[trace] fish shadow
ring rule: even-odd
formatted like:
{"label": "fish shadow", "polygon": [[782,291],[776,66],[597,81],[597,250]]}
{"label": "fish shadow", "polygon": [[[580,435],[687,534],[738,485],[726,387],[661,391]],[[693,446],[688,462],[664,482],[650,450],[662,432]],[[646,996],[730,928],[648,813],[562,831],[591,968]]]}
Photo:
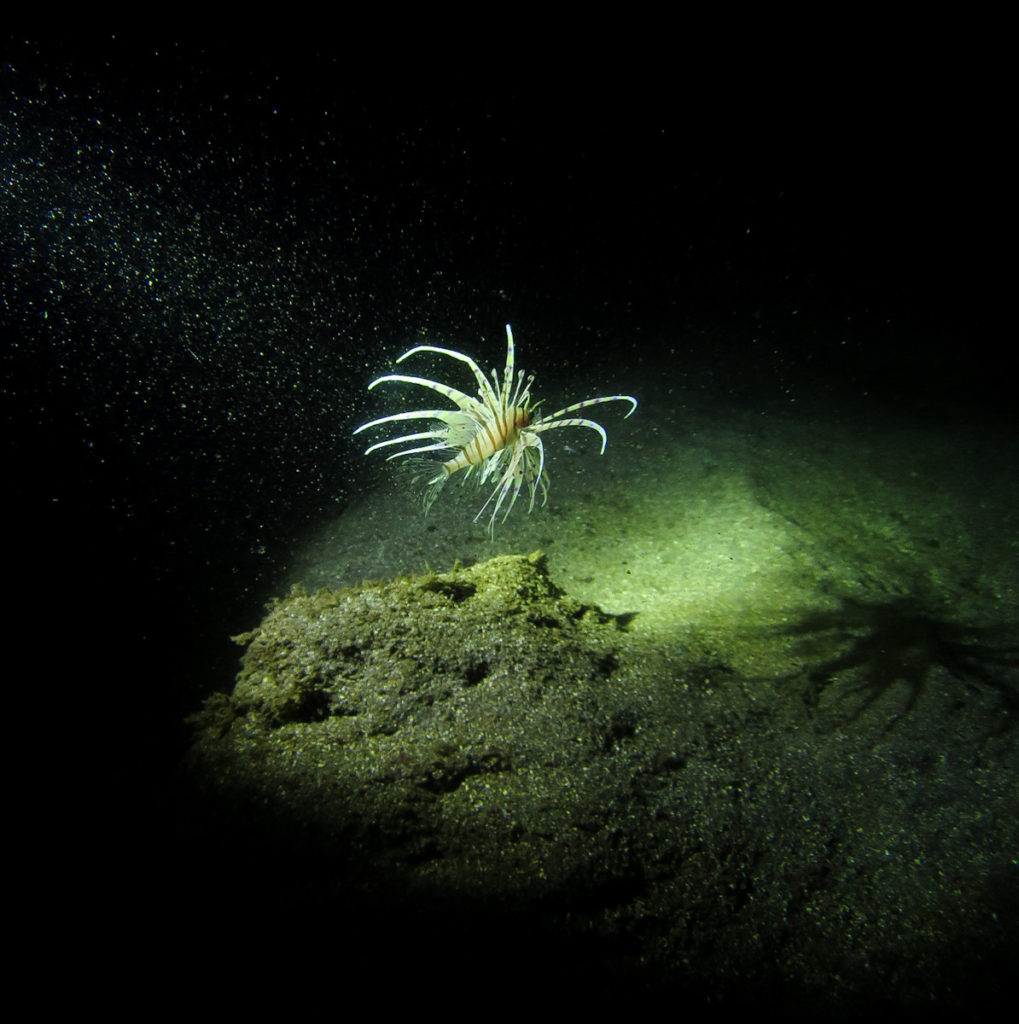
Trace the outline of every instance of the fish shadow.
{"label": "fish shadow", "polygon": [[[805,658],[804,672],[796,674],[805,682],[805,700],[816,711],[823,696],[836,686],[852,720],[858,719],[895,687],[906,686],[905,702],[895,722],[909,715],[935,672],[943,669],[968,692],[994,698],[1010,712],[1019,711],[1019,623],[970,624],[951,619],[910,596],[871,602],[843,596],[836,609],[808,612],[791,626],[782,626],[781,633],[794,641],[794,652]],[[835,649],[835,655],[820,656]]]}

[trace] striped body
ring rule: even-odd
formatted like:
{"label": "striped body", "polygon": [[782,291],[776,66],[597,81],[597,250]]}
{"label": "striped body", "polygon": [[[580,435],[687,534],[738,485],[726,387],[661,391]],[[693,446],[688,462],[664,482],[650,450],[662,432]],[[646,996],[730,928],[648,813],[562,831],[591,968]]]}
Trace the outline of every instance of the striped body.
{"label": "striped body", "polygon": [[637,408],[637,399],[622,394],[579,401],[548,416],[534,417],[530,393],[533,376],[525,378],[523,370],[516,372],[512,330],[507,324],[507,356],[501,382],[495,369],[489,379],[472,358],[458,351],[425,345],[414,347],[397,359],[397,364],[417,352],[433,352],[465,363],[474,375],[478,388],[477,398],[440,382],[395,373],[375,379],[369,386],[369,390],[382,383],[408,383],[431,390],[450,400],[457,409],[426,409],[394,414],[362,424],[355,433],[386,423],[429,419],[439,424],[430,429],[382,441],[370,446],[365,453],[407,442],[425,441],[432,442],[397,452],[388,459],[452,449],[457,454],[438,465],[440,471],[429,480],[424,502],[427,511],[449,477],[460,471],[478,472],[479,486],[491,478],[497,481],[494,489],[475,519],[475,523],[492,506],[489,529],[491,535],[499,511],[505,503],[505,521],[525,482],[530,494],[529,512],[533,509],[538,489],[547,501],[548,477],[544,469],[544,449],[540,433],[559,427],[586,427],[600,434],[603,453],[608,439],[603,428],[593,420],[565,415],[591,406],[616,401],[631,402],[627,417]]}
{"label": "striped body", "polygon": [[503,449],[512,447],[517,441],[520,431],[530,425],[531,417],[526,408],[516,407],[493,417],[491,422],[482,423],[474,436],[459,452],[455,457],[442,465],[448,478],[463,469],[477,468]]}

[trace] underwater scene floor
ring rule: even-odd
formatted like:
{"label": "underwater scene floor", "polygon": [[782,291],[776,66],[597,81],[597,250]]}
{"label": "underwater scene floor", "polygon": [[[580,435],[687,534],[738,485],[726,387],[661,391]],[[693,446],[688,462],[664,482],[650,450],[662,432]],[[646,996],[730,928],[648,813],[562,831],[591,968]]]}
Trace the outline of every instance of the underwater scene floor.
{"label": "underwater scene floor", "polygon": [[484,519],[472,522],[489,493],[454,477],[426,516],[422,509],[423,484],[395,464],[376,464],[378,478],[350,507],[296,549],[289,581],[315,590],[472,563],[499,554],[545,552],[553,580],[574,597],[631,618],[630,631],[670,650],[694,636],[723,646],[739,671],[778,678],[817,656],[833,658],[886,610],[914,614],[961,629],[1019,630],[1019,463],[1010,442],[985,426],[943,426],[881,411],[789,409],[764,413],[675,402],[664,408],[651,401],[625,422],[606,422],[610,444],[600,457],[595,437],[552,436],[546,443],[551,484],[548,505],[527,514],[526,492],[490,540]]}
{"label": "underwater scene floor", "polygon": [[[488,494],[452,481],[425,517],[412,473],[378,463],[357,501],[295,549],[289,583],[299,585],[244,642],[252,644],[233,704],[209,707],[195,757],[207,778],[250,789],[331,834],[384,832],[364,858],[417,893],[512,899],[535,912],[527,933],[585,942],[583,960],[602,981],[670,988],[707,1003],[753,1001],[765,990],[786,1007],[837,1012],[888,1001],[904,1007],[992,1002],[1005,983],[1019,903],[1019,570],[1019,488],[1012,445],[987,425],[948,425],[865,405],[745,410],[662,391],[625,421],[601,417],[610,437],[604,456],[593,438],[558,432],[548,445],[549,504],[528,514],[522,500],[490,538],[485,524],[471,522]],[[272,690],[302,658],[301,675]],[[347,595],[310,596],[319,588],[346,588]],[[388,708],[385,727],[369,720]]]}

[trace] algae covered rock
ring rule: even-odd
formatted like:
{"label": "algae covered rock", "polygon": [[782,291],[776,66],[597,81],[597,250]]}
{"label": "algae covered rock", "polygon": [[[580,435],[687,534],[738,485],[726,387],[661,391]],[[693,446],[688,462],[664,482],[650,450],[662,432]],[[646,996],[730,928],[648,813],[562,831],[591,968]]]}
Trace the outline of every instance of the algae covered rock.
{"label": "algae covered rock", "polygon": [[825,719],[802,696],[810,665],[800,681],[761,670],[752,678],[734,669],[725,647],[690,633],[653,638],[565,594],[550,581],[542,556],[496,558],[472,567],[339,591],[295,592],[272,605],[259,627],[237,639],[246,646],[234,691],[211,698],[199,714],[187,768],[198,789],[187,824],[202,867],[192,875],[202,922],[227,920],[241,937],[255,936],[259,960],[291,947],[300,958],[322,950],[329,971],[385,997],[397,979],[430,994],[438,981],[476,982],[485,999],[508,979],[550,964],[572,992],[662,985],[694,1006],[744,999],[751,1010],[767,992],[794,1009],[843,1011],[895,993],[901,1007],[927,1007],[935,996],[992,992],[1014,962],[1015,922],[1002,927],[1014,873],[1016,774],[997,770],[1015,763],[1015,732],[994,691],[963,702],[957,683],[944,673],[892,730],[876,705],[874,718]]}
{"label": "algae covered rock", "polygon": [[204,787],[269,815],[342,839],[342,856],[375,874],[384,866],[387,883],[449,887],[490,899],[581,877],[590,882],[622,870],[625,847],[609,809],[621,797],[618,766],[610,755],[634,727],[627,691],[616,679],[617,620],[568,596],[549,580],[543,555],[498,557],[475,566],[339,591],[295,592],[274,603],[258,628],[235,639],[247,646],[234,692],[211,699],[195,720],[199,728],[190,763]]}

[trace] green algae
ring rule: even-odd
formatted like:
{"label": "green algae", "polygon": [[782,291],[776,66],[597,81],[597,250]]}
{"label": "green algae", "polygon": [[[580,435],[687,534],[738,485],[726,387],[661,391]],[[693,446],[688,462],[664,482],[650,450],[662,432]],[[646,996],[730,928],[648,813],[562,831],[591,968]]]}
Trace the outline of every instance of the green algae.
{"label": "green algae", "polygon": [[[612,684],[620,628],[612,617],[565,594],[550,581],[543,555],[498,557],[480,565],[342,590],[307,593],[299,588],[273,603],[259,628],[234,638],[246,648],[233,694],[210,699],[194,721],[199,731],[191,762],[220,790],[285,809],[288,815],[327,831],[371,832],[386,839],[370,852],[415,881],[482,889],[489,896],[598,865],[598,873],[611,871],[613,859],[605,845],[610,830],[597,823],[613,784],[602,763],[633,714],[627,689]],[[428,847],[436,853],[423,861],[416,851]]]}
{"label": "green algae", "polygon": [[[466,568],[311,594],[299,588],[272,604],[258,627],[235,638],[245,647],[234,692],[212,696],[192,721],[197,731],[187,767],[214,811],[217,830],[242,835],[229,880],[257,904],[264,892],[302,901],[313,918],[354,913],[358,928],[372,927],[382,902],[388,927],[404,928],[416,954],[435,971],[447,966],[441,945],[429,956],[431,931],[453,914],[444,934],[461,958],[471,950],[460,934],[483,921],[521,921],[530,942],[583,935],[597,944],[576,949],[608,966],[622,947],[627,978],[687,986],[709,995],[734,988],[784,990],[810,1006],[870,998],[894,985],[903,1005],[924,1005],[953,975],[953,948],[960,940],[985,949],[993,968],[1010,941],[998,927],[1000,889],[987,881],[1015,868],[1015,777],[994,768],[1015,761],[1015,733],[998,690],[969,691],[940,671],[892,734],[876,706],[863,716],[823,713],[804,696],[811,665],[798,677],[751,678],[733,667],[736,636],[708,647],[691,634],[656,641],[555,586],[542,555],[498,557]],[[971,783],[961,787],[953,765],[965,756]],[[826,688],[823,704],[838,702],[840,690]]]}

